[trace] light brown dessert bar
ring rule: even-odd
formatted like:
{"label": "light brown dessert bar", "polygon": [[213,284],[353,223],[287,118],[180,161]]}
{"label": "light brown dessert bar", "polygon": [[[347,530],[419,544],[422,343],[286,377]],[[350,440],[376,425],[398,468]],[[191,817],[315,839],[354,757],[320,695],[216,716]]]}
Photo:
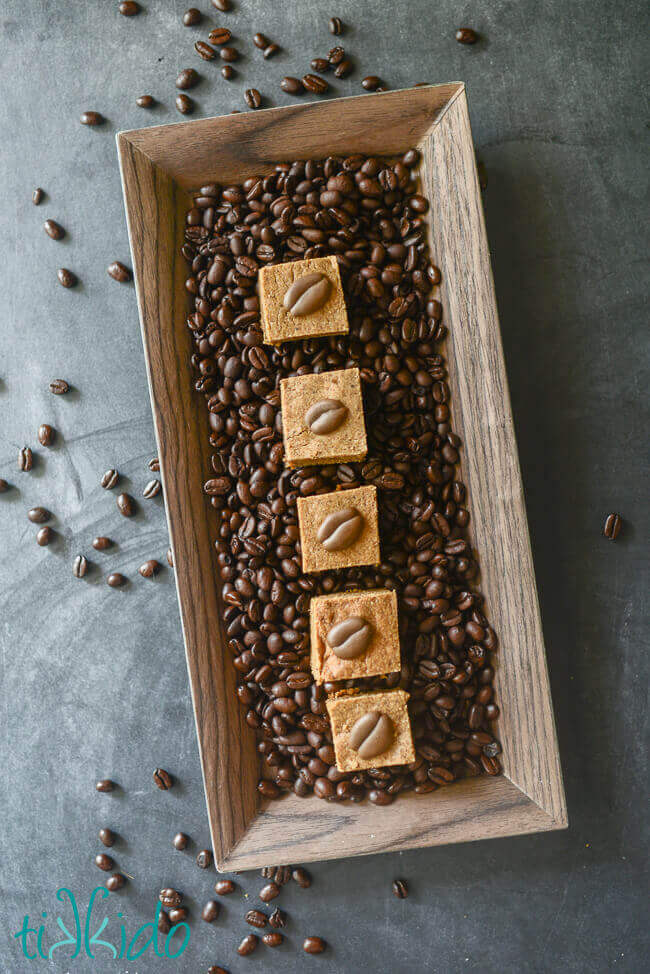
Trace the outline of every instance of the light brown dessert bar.
{"label": "light brown dessert bar", "polygon": [[[323,257],[263,266],[259,272],[259,291],[263,339],[266,344],[279,344],[285,341],[303,339],[309,337],[348,333],[349,325],[338,265],[336,256]],[[326,298],[312,313],[294,314],[283,304],[287,291],[299,278],[317,274],[326,278],[329,283]]]}
{"label": "light brown dessert bar", "polygon": [[367,451],[366,435],[359,368],[353,368],[329,372],[308,374],[282,379],[280,383],[282,420],[286,463],[290,466],[358,461],[366,457]]}
{"label": "light brown dessert bar", "polygon": [[[407,705],[409,696],[404,690],[394,690],[330,697],[326,704],[331,723],[337,768],[342,772],[406,764],[416,760]],[[377,754],[377,748],[369,748],[370,756],[364,757],[354,745],[356,731],[357,738],[365,738],[366,746],[373,742],[372,734],[367,734],[368,726],[362,728],[359,723],[363,720],[372,727],[378,717],[389,732],[382,742],[388,745]],[[378,741],[378,729],[374,734]]]}
{"label": "light brown dessert bar", "polygon": [[[309,609],[310,615],[311,667],[316,683],[360,678],[396,672],[401,666],[396,592],[385,589],[373,589],[318,596],[311,599]],[[328,639],[331,631],[331,646]]]}
{"label": "light brown dessert bar", "polygon": [[[336,569],[364,565],[379,564],[380,558],[376,490],[374,485],[301,498],[297,501],[303,572],[320,572]],[[330,531],[329,538],[324,539],[324,530],[332,528],[333,520],[343,519],[343,523]],[[354,535],[353,541],[348,541],[349,535]],[[344,542],[344,546],[337,546],[340,541]]]}

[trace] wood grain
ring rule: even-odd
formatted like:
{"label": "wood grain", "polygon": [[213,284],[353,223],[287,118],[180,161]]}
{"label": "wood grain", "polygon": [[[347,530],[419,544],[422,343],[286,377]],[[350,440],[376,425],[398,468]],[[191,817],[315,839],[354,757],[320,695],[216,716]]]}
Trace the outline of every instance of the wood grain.
{"label": "wood grain", "polygon": [[[219,869],[237,869],[290,861],[308,861],[565,827],[566,814],[543,642],[493,286],[464,87],[454,83],[120,133],[118,145],[144,345],[172,545],[189,675],[215,856]],[[399,154],[419,142],[423,152],[422,183],[431,204],[431,249],[443,273],[442,296],[450,337],[447,344],[455,426],[466,444],[462,459],[489,616],[501,638],[497,684],[506,777],[467,780],[425,796],[404,796],[388,808],[334,804],[292,796],[262,805],[256,790],[259,768],[254,738],[235,695],[235,675],[223,628],[211,527],[215,518],[201,487],[209,466],[205,407],[192,385],[188,361],[192,349],[186,326],[185,266],[180,254],[188,190],[210,181],[231,182],[271,170],[277,161],[357,152]]]}

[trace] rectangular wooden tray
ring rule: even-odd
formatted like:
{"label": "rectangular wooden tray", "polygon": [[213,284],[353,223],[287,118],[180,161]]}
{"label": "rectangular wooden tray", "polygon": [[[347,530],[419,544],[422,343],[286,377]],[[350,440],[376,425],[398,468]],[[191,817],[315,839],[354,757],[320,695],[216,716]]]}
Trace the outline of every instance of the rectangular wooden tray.
{"label": "rectangular wooden tray", "polygon": [[[532,559],[482,207],[464,85],[459,82],[187,122],[120,133],[117,138],[145,352],[208,810],[216,861],[220,871],[333,858],[563,828],[567,818]],[[213,543],[214,514],[201,488],[210,465],[205,407],[193,387],[188,361],[192,350],[187,326],[186,266],[180,252],[190,192],[209,182],[232,183],[271,170],[277,161],[358,153],[394,155],[414,146],[420,147],[422,190],[432,204],[428,221],[432,258],[442,271],[441,298],[449,334],[443,350],[449,366],[453,426],[464,442],[460,469],[468,489],[473,543],[478,551],[488,615],[500,639],[496,685],[504,776],[468,779],[425,796],[405,795],[388,807],[330,803],[288,795],[281,800],[262,802],[256,788],[260,768],[254,738],[235,695],[235,672],[225,644]]]}

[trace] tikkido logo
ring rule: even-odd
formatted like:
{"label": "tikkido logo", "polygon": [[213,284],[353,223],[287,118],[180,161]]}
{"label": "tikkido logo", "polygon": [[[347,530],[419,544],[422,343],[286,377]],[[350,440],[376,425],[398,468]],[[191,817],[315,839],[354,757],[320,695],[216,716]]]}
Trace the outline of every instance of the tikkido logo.
{"label": "tikkido logo", "polygon": [[[61,915],[55,916],[56,924],[65,937],[47,946],[51,938],[46,935],[47,922],[30,927],[30,915],[24,915],[22,926],[13,936],[19,941],[25,960],[51,960],[55,953],[70,947],[69,960],[74,960],[81,955],[95,960],[94,950],[108,951],[114,959],[136,960],[150,950],[159,958],[176,959],[182,955],[189,943],[191,934],[189,926],[185,921],[174,925],[165,936],[161,951],[158,944],[158,923],[162,904],[157,904],[154,920],[144,924],[129,938],[124,922],[119,922],[119,945],[108,939],[100,939],[110,922],[108,916],[92,918],[92,914],[98,898],[105,900],[112,894],[100,885],[92,891],[83,922],[75,896],[68,888],[63,887],[56,891],[56,899],[63,904],[68,903],[71,915],[66,924]],[[42,920],[47,921],[48,912],[41,912]],[[120,911],[116,915],[120,921],[125,918]],[[97,928],[91,933],[94,924]]]}

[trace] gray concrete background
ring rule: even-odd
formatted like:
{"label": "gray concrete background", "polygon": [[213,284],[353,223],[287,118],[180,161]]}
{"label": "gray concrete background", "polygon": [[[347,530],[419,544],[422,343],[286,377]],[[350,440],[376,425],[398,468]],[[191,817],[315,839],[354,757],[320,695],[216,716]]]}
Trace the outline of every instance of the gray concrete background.
{"label": "gray concrete background", "polygon": [[[640,972],[648,949],[645,872],[647,776],[647,333],[645,297],[647,131],[642,96],[647,75],[647,6],[640,2],[501,0],[466,2],[350,0],[275,3],[239,0],[233,12],[205,22],[230,25],[244,54],[235,84],[225,84],[216,65],[199,62],[192,43],[208,31],[181,27],[182,0],[146,0],[144,13],[130,21],[117,15],[117,0],[4,0],[0,5],[0,283],[0,474],[16,487],[0,498],[0,633],[2,649],[1,898],[0,970],[199,972],[218,962],[231,971],[424,972]],[[119,909],[130,933],[151,917],[154,892],[167,883],[185,890],[196,916],[215,879],[170,845],[178,828],[193,836],[192,854],[208,843],[208,831],[172,571],[146,582],[135,571],[146,557],[164,558],[167,536],[161,500],[141,501],[136,519],[123,520],[98,478],[114,464],[136,497],[146,483],[154,441],[133,286],[119,286],[104,273],[111,259],[130,261],[114,141],[116,130],[176,120],[174,81],[181,67],[196,65],[205,79],[193,93],[203,115],[244,107],[243,89],[254,84],[275,104],[290,103],[278,86],[282,75],[307,72],[309,59],[333,46],[326,22],[333,13],[350,25],[342,41],[359,67],[333,94],[358,93],[363,75],[378,72],[392,88],[423,81],[467,81],[476,144],[488,170],[486,210],[547,644],[571,824],[569,831],[316,865],[312,889],[284,891],[280,903],[292,915],[284,947],[241,960],[234,952],[261,881],[251,873],[238,878],[251,898],[230,897],[214,927],[194,921],[190,946],[180,961],[83,959],[22,960],[13,936],[25,914],[46,924],[45,944],[57,940],[55,891],[65,884],[84,902],[101,875],[92,864],[98,827],[109,824],[123,836],[114,857],[133,882],[110,902],[108,937],[119,944]],[[15,455],[45,421],[60,430],[54,449],[39,449],[32,474],[17,473]],[[25,511],[37,503],[53,510],[58,539],[48,550],[37,547]],[[262,29],[283,46],[282,55],[265,63],[249,38]],[[172,771],[180,783],[166,795],[152,788],[151,769],[158,763]],[[604,515],[620,510],[626,525],[615,545],[600,536]],[[309,933],[324,936],[332,946],[320,959],[303,956],[299,943]],[[474,49],[455,44],[453,30],[471,24],[485,36]],[[93,570],[84,581],[72,578],[71,562],[78,551],[91,555]],[[102,580],[109,568],[121,570],[132,580],[125,591],[111,591]],[[109,124],[93,131],[76,121],[86,108],[103,112]],[[77,271],[82,284],[67,292],[55,280],[61,264]],[[112,775],[123,788],[113,796],[94,793],[95,777]],[[66,240],[53,243],[41,229],[48,216],[67,227]],[[113,553],[94,554],[89,541],[100,532],[119,542]],[[51,397],[48,382],[63,376],[75,387],[69,397]],[[389,890],[395,876],[407,878],[412,895],[402,903]],[[151,114],[134,107],[134,98],[148,91],[161,102]],[[30,203],[37,184],[49,194],[40,209]]]}

